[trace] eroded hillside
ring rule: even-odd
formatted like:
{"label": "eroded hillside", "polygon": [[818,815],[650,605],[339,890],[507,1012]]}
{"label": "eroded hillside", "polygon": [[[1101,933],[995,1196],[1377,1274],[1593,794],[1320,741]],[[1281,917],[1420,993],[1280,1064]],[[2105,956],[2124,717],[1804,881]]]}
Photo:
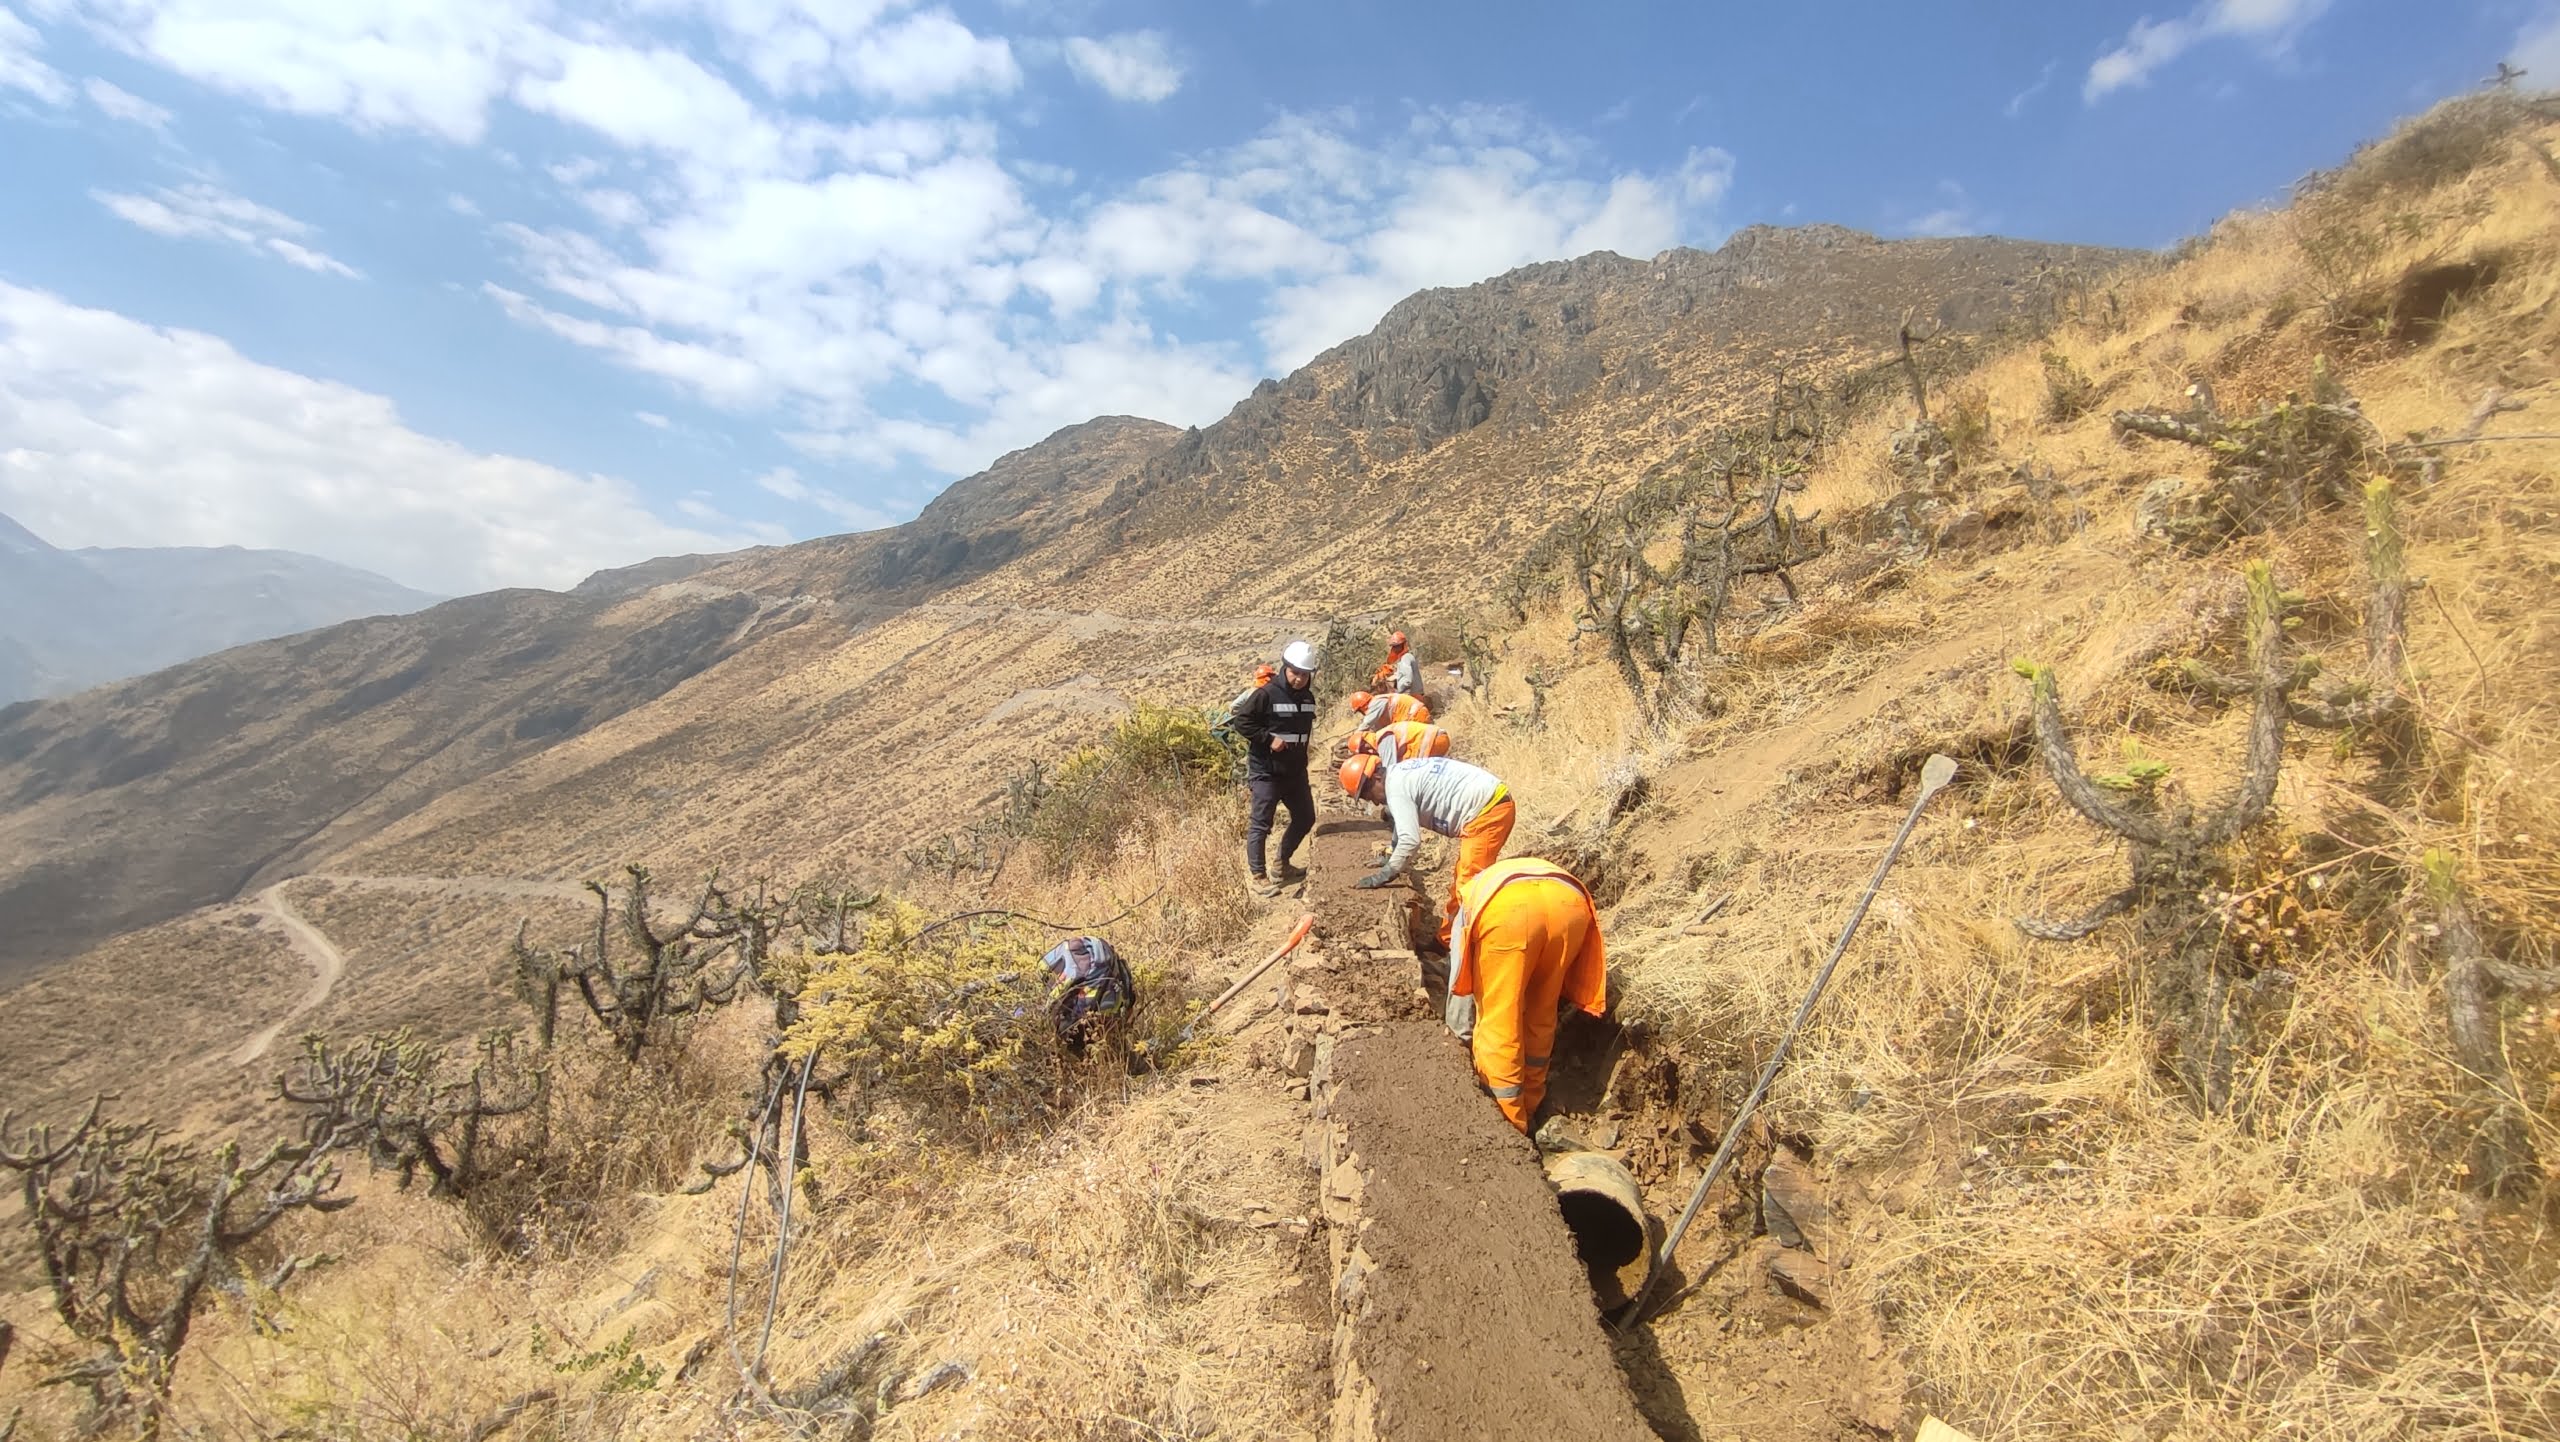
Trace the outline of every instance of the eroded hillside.
{"label": "eroded hillside", "polygon": [[[1585,488],[1672,453],[1682,436],[1740,413],[1780,372],[1820,379],[1872,360],[1906,310],[1969,335],[2039,317],[2102,253],[1993,240],[1892,242],[1822,229],[1744,232],[1714,255],[1676,250],[1648,263],[1600,255],[1410,299],[1382,323],[1193,434],[1123,417],[1074,426],[957,484],[906,526],[717,558],[676,558],[598,577],[568,595],[507,592],[239,650],[67,701],[0,714],[0,965],[18,971],[362,850],[393,866],[440,868],[559,880],[640,858],[679,867],[883,861],[1051,746],[1047,729],[987,724],[1080,688],[1188,700],[1213,695],[1272,631],[1427,595],[1444,606],[1487,585],[1481,549],[1525,546]],[[1214,617],[1204,641],[1121,627],[1121,618]],[[892,764],[917,768],[903,785],[870,783]]]}

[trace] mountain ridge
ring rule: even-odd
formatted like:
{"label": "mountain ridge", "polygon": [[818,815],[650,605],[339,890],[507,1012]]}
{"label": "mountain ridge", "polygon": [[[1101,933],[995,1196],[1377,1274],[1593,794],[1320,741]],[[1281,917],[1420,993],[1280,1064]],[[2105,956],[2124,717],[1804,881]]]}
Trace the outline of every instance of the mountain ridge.
{"label": "mountain ridge", "polygon": [[158,670],[241,644],[278,637],[364,616],[406,614],[444,599],[352,566],[296,551],[235,546],[57,548],[11,518],[0,514],[0,705],[69,692]]}
{"label": "mountain ridge", "polygon": [[[0,969],[24,970],[344,853],[367,850],[419,871],[460,864],[569,877],[636,856],[677,870],[715,864],[735,847],[864,865],[949,827],[988,797],[994,771],[1055,748],[1133,695],[1222,694],[1241,658],[1339,611],[1425,600],[1444,607],[1491,584],[1486,547],[1522,549],[1569,504],[1568,487],[1638,469],[1754,403],[1766,367],[1826,375],[1875,350],[1909,307],[1978,329],[2028,315],[2042,294],[2032,276],[2114,262],[2116,253],[2022,242],[1881,241],[1828,231],[1793,237],[1743,233],[1717,253],[1674,251],[1644,262],[1600,253],[1406,299],[1372,331],[1253,391],[1212,425],[1184,430],[1133,417],[1094,417],[1005,455],[898,527],[599,572],[568,593],[495,593],[244,649],[64,701],[0,711],[0,911],[41,919],[0,932]],[[933,780],[880,788],[923,764]],[[958,738],[971,763],[942,771]]]}

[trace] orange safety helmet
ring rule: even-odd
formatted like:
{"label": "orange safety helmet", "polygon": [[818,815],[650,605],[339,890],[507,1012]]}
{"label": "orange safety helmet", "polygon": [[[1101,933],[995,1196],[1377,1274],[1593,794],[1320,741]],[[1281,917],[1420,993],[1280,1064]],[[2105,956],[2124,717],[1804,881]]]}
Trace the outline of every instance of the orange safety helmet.
{"label": "orange safety helmet", "polygon": [[1346,699],[1346,708],[1353,712],[1365,712],[1374,699],[1371,692],[1359,691],[1350,694]]}
{"label": "orange safety helmet", "polygon": [[1391,653],[1402,652],[1407,648],[1408,639],[1405,633],[1401,631],[1391,632],[1388,638],[1388,643]]}
{"label": "orange safety helmet", "polygon": [[1374,754],[1356,755],[1342,764],[1339,773],[1339,779],[1346,793],[1354,797],[1358,797],[1366,783],[1379,769],[1379,758]]}
{"label": "orange safety helmet", "polygon": [[1378,732],[1370,730],[1356,730],[1348,738],[1349,753],[1353,755],[1375,754]]}
{"label": "orange safety helmet", "polygon": [[1266,685],[1273,677],[1275,673],[1273,666],[1267,663],[1258,666],[1255,673],[1255,682],[1257,686]]}

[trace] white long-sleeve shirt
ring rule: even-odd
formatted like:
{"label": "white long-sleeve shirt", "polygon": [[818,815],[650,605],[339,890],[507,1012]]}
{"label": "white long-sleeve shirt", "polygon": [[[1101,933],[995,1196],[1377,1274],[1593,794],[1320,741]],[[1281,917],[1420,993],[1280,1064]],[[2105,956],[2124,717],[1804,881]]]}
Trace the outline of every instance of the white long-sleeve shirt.
{"label": "white long-sleeve shirt", "polygon": [[1385,800],[1395,837],[1394,848],[1381,869],[1389,877],[1400,874],[1410,862],[1424,829],[1455,837],[1484,810],[1508,795],[1504,783],[1490,771],[1447,756],[1401,762],[1385,768]]}
{"label": "white long-sleeve shirt", "polygon": [[1416,656],[1409,650],[1395,660],[1392,678],[1392,689],[1395,693],[1419,695],[1422,690],[1420,667]]}

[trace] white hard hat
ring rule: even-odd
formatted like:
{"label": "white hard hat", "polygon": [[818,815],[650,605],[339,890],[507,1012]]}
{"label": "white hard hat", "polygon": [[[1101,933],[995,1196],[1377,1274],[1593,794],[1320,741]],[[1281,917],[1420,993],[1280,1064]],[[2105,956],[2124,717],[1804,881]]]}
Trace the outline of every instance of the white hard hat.
{"label": "white hard hat", "polygon": [[1289,667],[1312,674],[1318,669],[1318,654],[1314,646],[1303,640],[1296,640],[1289,643],[1283,650],[1281,660]]}

